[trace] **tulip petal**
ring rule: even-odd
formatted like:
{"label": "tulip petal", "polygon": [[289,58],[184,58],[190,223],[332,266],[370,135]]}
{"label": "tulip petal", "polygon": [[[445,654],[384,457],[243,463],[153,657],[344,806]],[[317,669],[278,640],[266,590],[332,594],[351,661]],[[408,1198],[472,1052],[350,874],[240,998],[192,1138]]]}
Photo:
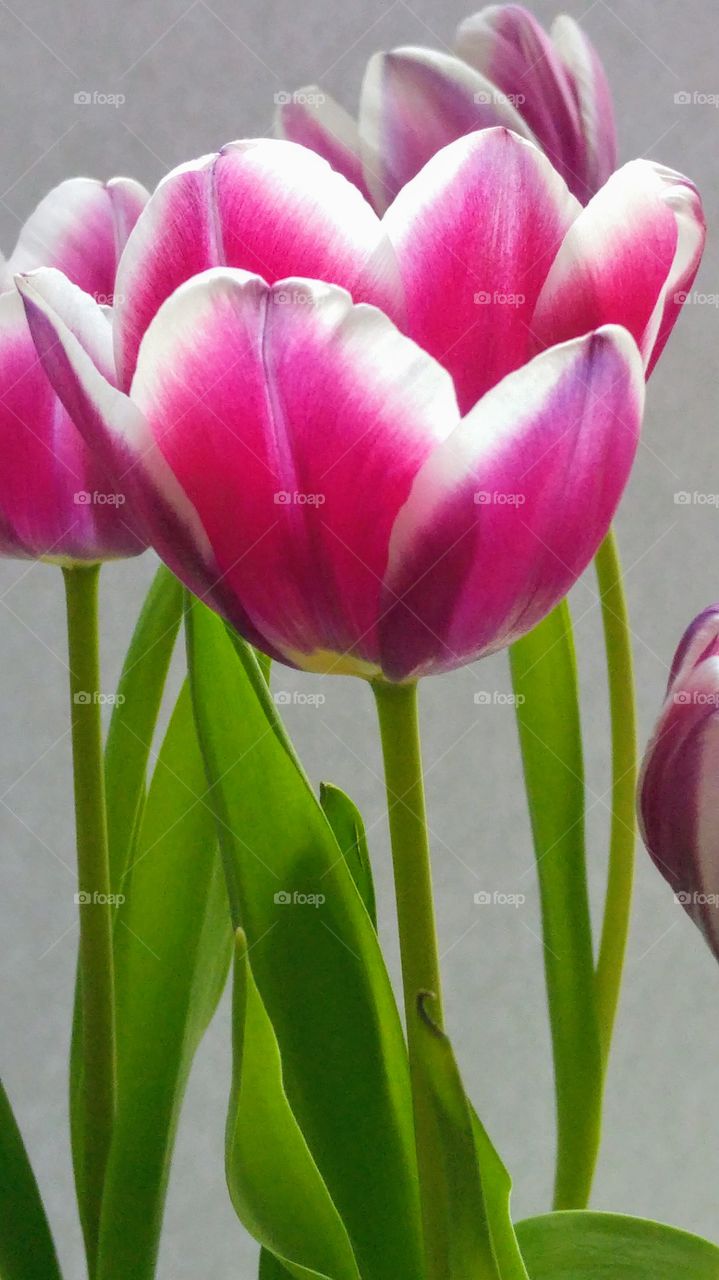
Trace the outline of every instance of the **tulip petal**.
{"label": "tulip petal", "polygon": [[147,191],[132,179],[117,178],[106,184],[92,179],[78,178],[64,181],[46,195],[23,226],[15,249],[3,269],[2,288],[11,288],[14,274],[28,272],[38,267],[55,267],[64,272],[72,281],[104,303],[112,304],[117,263],[129,234],[149,197]]}
{"label": "tulip petal", "polygon": [[423,466],[392,531],[381,636],[383,669],[395,680],[448,669],[508,645],[535,626],[565,594],[590,561],[609,526],[629,473],[636,449],[644,395],[641,359],[632,338],[619,327],[608,327],[540,355],[489,392]]}
{"label": "tulip petal", "polygon": [[52,389],[36,352],[19,295],[14,289],[0,296],[0,432],[3,442],[3,465],[0,471],[0,554],[62,561],[93,561],[137,554],[145,548],[131,526],[124,492],[115,485],[89,450]]}
{"label": "tulip petal", "polygon": [[609,322],[623,325],[634,335],[650,372],[670,333],[699,266],[705,238],[705,225],[700,199],[694,186],[679,173],[649,161],[635,160],[618,170],[585,208],[567,232],[538,300],[532,326],[537,346],[551,345]]}
{"label": "tulip petal", "polygon": [[550,34],[558,55],[565,68],[576,102],[581,124],[583,158],[579,168],[584,177],[585,193],[575,192],[584,202],[607,181],[617,164],[617,138],[612,95],[602,63],[592,44],[578,23],[567,15],[559,15],[552,25]]}
{"label": "tulip petal", "polygon": [[452,55],[418,47],[407,47],[374,55],[368,65],[361,94],[359,128],[365,160],[365,178],[377,208],[386,209],[402,187],[414,177],[439,149],[475,130],[502,125],[531,140],[533,135],[514,106],[482,75]]}
{"label": "tulip petal", "polygon": [[230,143],[221,152],[178,167],[161,182],[149,202],[129,242],[117,273],[116,356],[121,385],[128,389],[142,336],[161,303],[183,282],[206,269],[226,265],[258,273],[270,283],[296,273],[337,283],[353,292],[358,300],[369,299],[391,311],[398,303],[390,252],[377,217],[358,190],[318,155],[294,143],[275,139]]}
{"label": "tulip petal", "polygon": [[552,42],[530,12],[518,4],[491,5],[463,21],[456,32],[456,47],[459,55],[497,86],[518,108],[541,146],[576,196],[585,201],[592,192],[587,192],[584,179],[580,114],[568,75]]}
{"label": "tulip petal", "polygon": [[382,220],[397,255],[405,293],[408,334],[446,367],[454,378],[461,410],[466,413],[489,388],[526,360],[529,343],[528,326],[548,270],[568,229],[581,209],[545,156],[537,148],[504,129],[491,129],[463,138],[438,153],[399,195]]}
{"label": "tulip petal", "polygon": [[356,121],[336,101],[317,86],[312,85],[298,91],[291,96],[290,100],[279,105],[276,115],[276,130],[279,137],[306,147],[323,157],[333,168],[356,186],[369,202],[371,197],[364,181],[359,132]]}
{"label": "tulip petal", "polygon": [[[460,419],[449,375],[371,306],[354,306],[345,290],[306,280],[285,280],[270,288],[263,280],[235,270],[217,269],[187,283],[165,303],[143,340],[131,395],[148,424],[155,449],[202,523],[229,599],[241,602],[241,616],[228,604],[224,612],[247,635],[247,621],[288,662],[314,669],[377,672],[377,613],[391,525],[423,460]],[[171,505],[159,467],[148,467],[147,456],[140,463],[147,481]]]}

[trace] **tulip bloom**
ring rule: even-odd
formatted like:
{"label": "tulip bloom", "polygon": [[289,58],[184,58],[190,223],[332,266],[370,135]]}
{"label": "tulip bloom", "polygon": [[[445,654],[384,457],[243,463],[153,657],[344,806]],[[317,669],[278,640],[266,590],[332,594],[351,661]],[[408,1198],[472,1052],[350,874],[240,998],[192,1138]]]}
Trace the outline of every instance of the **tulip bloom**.
{"label": "tulip bloom", "polygon": [[419,47],[406,47],[375,55],[369,62],[362,87],[358,123],[316,85],[284,96],[277,113],[278,136],[313,148],[356,185],[382,211],[437,150],[466,133],[501,124],[541,146],[578,200],[585,204],[606,181],[616,166],[617,146],[611,94],[601,62],[586,35],[570,16],[557,17],[548,36],[530,12],[518,4],[492,5],[462,22],[455,37],[456,56]]}
{"label": "tulip bloom", "polygon": [[501,128],[460,139],[431,160],[380,220],[355,188],[307,149],[277,141],[239,143],[176,171],[161,183],[140,219],[121,261],[113,325],[91,300],[56,272],[40,271],[20,282],[37,348],[56,389],[109,470],[128,479],[158,551],[176,573],[266,653],[297,666],[406,679],[459,665],[511,643],[548,613],[588,564],[611,522],[634,457],[643,401],[642,359],[652,361],[676,316],[673,295],[692,279],[701,253],[703,226],[697,192],[680,176],[640,160],[618,172],[584,211],[539,150]]}
{"label": "tulip bloom", "polygon": [[716,829],[717,750],[719,727],[719,605],[713,605],[700,614],[686,631],[674,659],[666,699],[646,753],[639,789],[639,816],[644,841],[653,860],[719,960],[719,845]]}
{"label": "tulip bloom", "polygon": [[46,196],[25,224],[12,256],[0,265],[0,435],[4,463],[0,477],[0,555],[46,559],[61,563],[89,562],[137,554],[146,546],[135,530],[124,492],[109,478],[83,440],[45,375],[30,335],[22,302],[13,282],[14,275],[41,266],[56,267],[102,305],[112,304],[118,258],[149,195],[138,183],[120,177],[106,184],[83,178],[65,181]]}

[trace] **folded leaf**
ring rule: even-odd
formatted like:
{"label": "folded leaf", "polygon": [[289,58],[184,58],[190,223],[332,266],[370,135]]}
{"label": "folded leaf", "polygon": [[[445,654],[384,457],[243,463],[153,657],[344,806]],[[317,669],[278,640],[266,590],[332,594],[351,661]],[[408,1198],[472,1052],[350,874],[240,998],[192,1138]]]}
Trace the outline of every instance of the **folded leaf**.
{"label": "folded leaf", "polygon": [[188,607],[188,644],[195,713],[223,850],[234,922],[248,934],[254,977],[278,1041],[288,1101],[349,1235],[363,1280],[415,1280],[422,1274],[417,1187],[408,1064],[400,1020],[374,928],[329,825],[286,736],[258,663],[247,645],[234,646],[219,618],[197,602]]}
{"label": "folded leaf", "polygon": [[238,1216],[253,1236],[284,1261],[287,1271],[301,1279],[317,1275],[339,1280],[359,1280],[359,1273],[347,1232],[309,1150],[285,1093],[280,1048],[252,975],[244,933],[237,931],[233,1005],[233,1080],[226,1132],[226,1166],[229,1191]]}
{"label": "folded leaf", "polygon": [[118,1048],[118,1103],[103,1200],[97,1280],[149,1280],[153,1277],[174,1136],[192,1059],[223,989],[231,952],[231,934],[226,889],[217,847],[214,818],[206,803],[204,770],[195,733],[188,685],[183,686],[160,752],[144,810],[132,864],[126,869],[115,929],[115,963]]}
{"label": "folded leaf", "polygon": [[577,675],[571,619],[566,600],[535,629],[512,647],[510,655],[527,794],[531,817],[540,889],[546,982],[553,1044],[557,1117],[557,1156],[555,1200],[556,1208],[583,1208],[588,1199],[599,1145],[603,1070],[596,1000],[590,912],[586,880],[584,820],[584,775]]}
{"label": "folded leaf", "polygon": [[350,798],[340,789],[332,784],[322,783],[320,787],[320,802],[361,897],[375,928],[377,927],[376,901],[372,871],[363,820],[359,811]]}
{"label": "folded leaf", "polygon": [[60,1271],[46,1216],[36,1181],[5,1088],[0,1083],[0,1277],[4,1280],[60,1280]]}
{"label": "folded leaf", "polygon": [[532,1280],[719,1280],[719,1248],[704,1239],[659,1223],[619,1215],[589,1212],[567,1212],[551,1214],[526,1220],[517,1226],[517,1233]]}
{"label": "folded leaf", "polygon": [[421,1034],[418,1041],[422,1069],[428,1082],[438,1146],[442,1156],[442,1171],[435,1187],[442,1200],[445,1218],[446,1280],[528,1280],[514,1232],[510,1212],[511,1179],[467,1098],[449,1039],[431,1017],[432,999],[427,992],[420,997],[416,1014]]}

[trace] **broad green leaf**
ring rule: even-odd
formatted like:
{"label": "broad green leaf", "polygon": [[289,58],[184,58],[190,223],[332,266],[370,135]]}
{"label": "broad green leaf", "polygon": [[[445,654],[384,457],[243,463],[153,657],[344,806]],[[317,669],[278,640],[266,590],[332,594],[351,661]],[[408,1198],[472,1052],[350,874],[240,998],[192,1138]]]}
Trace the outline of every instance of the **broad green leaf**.
{"label": "broad green leaf", "polygon": [[441,1200],[445,1221],[444,1239],[446,1280],[528,1280],[518,1247],[510,1215],[511,1179],[467,1098],[449,1039],[431,1018],[431,998],[426,994],[419,998],[416,1015],[420,1031],[418,1042],[421,1069],[425,1075],[433,1110],[433,1121],[442,1163],[434,1190]]}
{"label": "broad green leaf", "polygon": [[258,1276],[258,1280],[288,1280],[289,1273],[282,1265],[277,1258],[266,1250],[261,1250]]}
{"label": "broad green leaf", "polygon": [[351,1239],[363,1280],[415,1280],[421,1275],[420,1232],[408,1062],[399,1016],[373,926],[329,825],[286,736],[258,663],[248,646],[232,644],[221,621],[197,602],[188,608],[188,646],[195,713],[223,850],[234,923],[248,934],[254,977],[279,1044],[288,1101]]}
{"label": "broad green leaf", "polygon": [[139,828],[139,819],[144,798],[148,760],[171,657],[183,612],[183,588],[165,566],[161,565],[158,569],[139,616],[125,660],[107,738],[105,757],[106,797],[111,882],[114,892],[119,890],[125,868],[132,856],[132,841]]}
{"label": "broad green leaf", "polygon": [[231,952],[231,935],[225,883],[217,848],[214,819],[204,799],[206,785],[187,684],[181,692],[161,748],[144,811],[132,864],[126,869],[115,929],[115,960],[118,1051],[118,1104],[104,1192],[97,1274],[98,1280],[149,1280],[153,1276],[168,1175],[177,1122],[192,1059],[223,989]]}
{"label": "broad green leaf", "polygon": [[235,962],[233,1005],[233,1076],[226,1135],[226,1169],[229,1192],[239,1218],[254,1237],[284,1261],[287,1271],[301,1280],[317,1275],[338,1280],[359,1280],[359,1273],[347,1232],[314,1161],[285,1093],[281,1055],[274,1031],[253,978],[244,934],[238,929]]}
{"label": "broad green leaf", "polygon": [[517,1232],[532,1280],[719,1280],[719,1248],[704,1239],[656,1222],[607,1213],[581,1212],[553,1213],[518,1223]]}
{"label": "broad green leaf", "polygon": [[46,1216],[37,1185],[17,1123],[4,1087],[0,1083],[0,1280],[60,1280],[60,1271]]}
{"label": "broad green leaf", "polygon": [[377,925],[376,902],[372,871],[363,820],[353,801],[340,789],[332,784],[322,783],[320,787],[320,802],[361,897],[376,930]]}
{"label": "broad green leaf", "polygon": [[599,1143],[603,1071],[596,1001],[591,922],[586,879],[584,816],[584,775],[576,662],[569,608],[565,600],[533,631],[516,643],[510,652],[520,738],[540,887],[546,980],[553,1045],[557,1115],[557,1154],[555,1202],[556,1208],[582,1208],[588,1201]]}

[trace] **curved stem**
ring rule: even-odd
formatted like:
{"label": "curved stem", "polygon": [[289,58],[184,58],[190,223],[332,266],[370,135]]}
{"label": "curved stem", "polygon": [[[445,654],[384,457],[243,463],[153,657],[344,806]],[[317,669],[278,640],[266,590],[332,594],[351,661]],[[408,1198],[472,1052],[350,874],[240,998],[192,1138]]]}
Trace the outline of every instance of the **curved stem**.
{"label": "curved stem", "polygon": [[100,703],[98,699],[100,681],[97,613],[99,566],[69,568],[64,570],[67,610],[78,875],[79,939],[79,977],[81,1001],[81,1081],[83,1124],[82,1176],[80,1183],[81,1210],[91,1274],[96,1247],[105,1171],[111,1138],[116,1092],[116,1068],[111,893],[106,824]]}
{"label": "curved stem", "polygon": [[411,1077],[423,1227],[428,1280],[446,1280],[446,1260],[441,1185],[441,1158],[437,1148],[432,1109],[423,1075],[417,1042],[418,1030],[417,1006],[420,993],[430,992],[437,998],[433,1002],[433,1020],[442,1027],[442,1010],[439,967],[418,720],[416,684],[394,685],[376,680],[372,685],[377,705],[383,754],[395,885],[409,1057]]}
{"label": "curved stem", "polygon": [[606,1066],[609,1053],[619,997],[631,912],[636,825],[635,802],[637,779],[637,735],[631,636],[620,561],[614,532],[610,530],[596,557],[596,567],[601,599],[609,687],[612,741],[612,814],[608,882],[596,978],[597,1003],[603,1059]]}

